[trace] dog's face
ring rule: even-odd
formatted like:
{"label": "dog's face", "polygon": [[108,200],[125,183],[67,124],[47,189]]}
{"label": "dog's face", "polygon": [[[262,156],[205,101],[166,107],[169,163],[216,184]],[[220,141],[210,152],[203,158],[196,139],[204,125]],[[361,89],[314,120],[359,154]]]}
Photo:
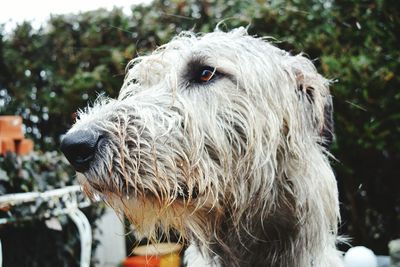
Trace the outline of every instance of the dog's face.
{"label": "dog's face", "polygon": [[284,171],[281,163],[292,157],[299,159],[304,156],[300,153],[302,146],[320,146],[324,141],[324,134],[330,131],[326,114],[330,99],[325,79],[318,75],[310,61],[301,56],[292,56],[262,40],[247,35],[244,29],[240,28],[228,33],[216,32],[197,37],[191,34],[182,34],[149,56],[141,57],[128,64],[126,77],[118,99],[99,99],[93,106],[79,113],[78,120],[63,140],[62,148],[68,159],[79,173],[78,177],[89,195],[99,195],[117,209],[124,211],[140,232],[151,237],[159,227],[164,229],[175,228],[184,236],[195,234],[198,239],[207,240],[207,236],[226,214],[238,221],[245,210],[254,206],[255,213],[267,206],[253,203],[263,202],[271,196],[278,178]]}

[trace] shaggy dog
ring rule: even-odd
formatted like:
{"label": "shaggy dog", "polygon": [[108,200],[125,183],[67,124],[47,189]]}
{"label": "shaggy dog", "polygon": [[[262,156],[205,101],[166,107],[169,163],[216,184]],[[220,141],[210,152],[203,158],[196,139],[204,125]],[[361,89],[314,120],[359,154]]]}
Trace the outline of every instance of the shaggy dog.
{"label": "shaggy dog", "polygon": [[327,80],[318,74],[311,61],[301,55],[292,55],[268,43],[266,39],[249,36],[243,27],[227,32],[217,31],[199,36],[186,31],[150,55],[133,59],[128,65],[124,83],[117,99],[100,98],[93,106],[81,111],[75,124],[62,140],[62,150],[77,172],[84,189],[89,196],[102,198],[118,211],[123,211],[135,228],[138,236],[145,236],[156,242],[159,232],[179,231],[182,241],[201,253],[202,261],[193,258],[193,253],[188,253],[187,265],[225,266],[334,267],[341,266],[341,260],[335,246],[339,213],[337,185],[329,161],[328,146],[332,138],[332,105]]}

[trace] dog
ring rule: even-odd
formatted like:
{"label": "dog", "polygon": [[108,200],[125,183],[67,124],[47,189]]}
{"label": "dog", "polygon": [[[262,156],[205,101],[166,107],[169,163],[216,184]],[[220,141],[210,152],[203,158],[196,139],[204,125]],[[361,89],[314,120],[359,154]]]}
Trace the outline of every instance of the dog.
{"label": "dog", "polygon": [[[329,162],[330,156],[328,149],[333,137],[332,98],[329,92],[329,81],[319,74],[311,61],[301,54],[293,55],[276,47],[265,38],[250,36],[244,27],[226,32],[218,30],[206,34],[182,33],[149,55],[135,58],[128,64],[123,85],[117,99],[101,97],[91,106],[79,112],[78,119],[62,140],[61,149],[76,171],[85,192],[92,197],[101,197],[116,210],[124,213],[135,228],[138,238],[146,237],[156,243],[159,232],[167,233],[171,230],[179,232],[181,241],[189,246],[186,262],[187,266],[257,266],[300,267],[311,266],[334,267],[343,266],[336,246],[339,211],[337,184]],[[196,260],[193,255],[202,255]]]}

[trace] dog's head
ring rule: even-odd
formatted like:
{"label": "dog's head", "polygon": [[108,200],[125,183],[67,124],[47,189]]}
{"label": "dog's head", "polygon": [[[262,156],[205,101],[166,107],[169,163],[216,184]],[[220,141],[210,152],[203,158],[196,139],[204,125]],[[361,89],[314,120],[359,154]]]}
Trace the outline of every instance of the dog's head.
{"label": "dog's head", "polygon": [[126,76],[118,99],[109,99],[102,97],[92,106],[80,112],[76,123],[63,139],[61,147],[67,158],[79,173],[78,177],[87,193],[92,196],[100,196],[115,208],[124,211],[140,232],[151,237],[160,227],[164,229],[176,228],[183,236],[195,235],[200,240],[208,240],[223,219],[232,218],[233,223],[239,225],[246,213],[246,220],[251,220],[251,214],[263,213],[272,206],[277,197],[276,187],[283,182],[279,180],[289,172],[283,166],[293,158],[298,161],[305,160],[310,149],[323,153],[325,144],[331,141],[331,101],[326,80],[317,73],[311,61],[300,55],[294,56],[275,47],[262,38],[250,37],[242,27],[227,33],[219,31],[202,35],[183,33],[150,55],[137,58],[128,63]]}

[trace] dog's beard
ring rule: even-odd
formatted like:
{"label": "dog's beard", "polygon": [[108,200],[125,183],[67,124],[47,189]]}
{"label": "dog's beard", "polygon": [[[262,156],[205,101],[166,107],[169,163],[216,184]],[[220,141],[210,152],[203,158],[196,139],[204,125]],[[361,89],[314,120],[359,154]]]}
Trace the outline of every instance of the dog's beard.
{"label": "dog's beard", "polygon": [[[171,190],[155,188],[155,185],[151,188],[144,189],[137,185],[136,188],[131,187],[125,188],[125,183],[123,178],[113,175],[107,179],[109,180],[113,179],[119,181],[107,182],[105,177],[98,178],[94,176],[89,172],[85,174],[78,173],[77,177],[87,195],[94,200],[99,201],[103,201],[113,208],[117,212],[124,215],[134,227],[134,232],[137,239],[147,238],[151,242],[158,242],[161,235],[168,239],[171,232],[178,233],[180,242],[184,243],[191,238],[194,232],[198,236],[197,239],[206,240],[204,229],[211,220],[207,219],[212,213],[213,208],[216,206],[210,195],[199,195],[196,187],[185,185],[186,186],[179,185],[178,189]],[[151,179],[148,177],[139,177],[142,179]],[[164,190],[164,194],[159,192]],[[174,186],[168,186],[169,189]]]}

